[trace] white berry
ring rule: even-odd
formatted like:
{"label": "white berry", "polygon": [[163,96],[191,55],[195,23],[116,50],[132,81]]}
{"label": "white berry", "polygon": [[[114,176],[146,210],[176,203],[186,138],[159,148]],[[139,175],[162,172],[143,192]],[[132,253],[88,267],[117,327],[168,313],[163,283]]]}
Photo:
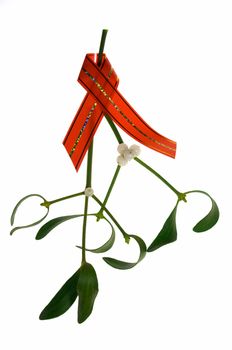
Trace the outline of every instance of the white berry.
{"label": "white berry", "polygon": [[129,162],[121,155],[120,154],[117,158],[117,162],[119,166],[124,166]]}
{"label": "white berry", "polygon": [[118,145],[117,149],[118,153],[123,154],[124,154],[124,152],[128,151],[128,146],[124,143],[122,143]]}
{"label": "white berry", "polygon": [[84,192],[85,196],[87,197],[91,197],[94,193],[93,189],[91,187],[87,187]]}
{"label": "white berry", "polygon": [[132,156],[132,158],[136,157],[140,155],[141,151],[140,147],[138,145],[134,144],[135,145],[130,146],[129,150]]}
{"label": "white berry", "polygon": [[128,161],[129,161],[134,158],[133,157],[133,156],[129,150],[128,150],[123,153],[123,157]]}

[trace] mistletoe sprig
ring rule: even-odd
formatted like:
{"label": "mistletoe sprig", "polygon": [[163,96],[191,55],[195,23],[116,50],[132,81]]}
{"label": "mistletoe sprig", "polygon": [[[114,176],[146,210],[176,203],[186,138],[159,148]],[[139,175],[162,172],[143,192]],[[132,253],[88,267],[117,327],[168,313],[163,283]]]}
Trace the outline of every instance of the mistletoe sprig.
{"label": "mistletoe sprig", "polygon": [[[116,232],[115,227],[122,233],[125,243],[129,244],[132,239],[137,243],[140,251],[137,261],[133,262],[122,261],[111,257],[102,257],[106,263],[114,268],[124,270],[132,268],[144,259],[147,252],[152,252],[165,245],[176,241],[177,237],[176,217],[178,205],[182,201],[187,203],[187,197],[193,193],[197,193],[208,197],[211,202],[211,208],[208,214],[201,219],[193,228],[193,232],[203,232],[212,228],[217,222],[219,218],[219,210],[217,205],[213,198],[207,193],[201,190],[195,190],[184,192],[180,192],[155,170],[147,164],[139,157],[141,148],[137,145],[133,145],[129,147],[125,144],[117,128],[111,118],[107,115],[104,115],[118,142],[118,149],[117,166],[104,199],[101,201],[92,189],[92,175],[93,141],[88,149],[86,183],[84,190],[74,194],[49,201],[39,194],[31,194],[26,196],[19,201],[12,212],[11,221],[13,227],[17,210],[24,201],[31,197],[39,197],[44,201],[40,204],[46,211],[43,217],[35,222],[26,225],[14,227],[10,233],[11,235],[17,230],[38,225],[46,218],[52,205],[74,197],[84,197],[84,209],[82,214],[68,215],[54,218],[44,224],[38,231],[36,236],[36,240],[40,240],[44,238],[58,226],[67,221],[78,218],[83,218],[82,235],[82,242],[81,246],[76,246],[82,251],[81,261],[81,265],[65,283],[39,315],[41,320],[49,319],[57,317],[65,313],[78,298],[78,322],[82,324],[91,314],[98,291],[98,281],[96,272],[94,268],[86,259],[86,252],[101,254],[105,253],[111,249],[115,241]],[[177,199],[175,206],[157,235],[147,248],[146,244],[140,236],[132,234],[128,234],[122,227],[115,217],[107,207],[107,203],[122,167],[126,166],[129,161],[135,161],[160,180],[176,195]],[[92,249],[86,248],[87,221],[90,216],[96,217],[96,222],[103,220],[109,225],[111,232],[110,236],[106,242],[99,247]],[[101,63],[107,30],[103,30],[98,57],[98,61],[99,67]],[[89,213],[88,206],[90,200],[94,200],[99,206],[98,212],[94,213]]]}

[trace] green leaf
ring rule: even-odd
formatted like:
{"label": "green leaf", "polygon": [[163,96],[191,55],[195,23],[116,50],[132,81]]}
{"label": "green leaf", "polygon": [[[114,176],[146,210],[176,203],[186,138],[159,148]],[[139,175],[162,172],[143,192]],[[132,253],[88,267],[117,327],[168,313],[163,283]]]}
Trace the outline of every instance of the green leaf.
{"label": "green leaf", "polygon": [[63,314],[69,309],[76,299],[78,295],[77,288],[80,273],[80,269],[72,275],[61,288],[45,308],[44,308],[39,317],[42,320],[54,318],[59,316]]}
{"label": "green leaf", "polygon": [[[31,194],[29,195],[28,195],[23,198],[18,202],[13,210],[10,221],[11,222],[11,226],[13,226],[15,218],[16,213],[19,207],[22,203],[23,202],[27,199],[31,197],[38,197],[44,200],[45,203],[46,201],[46,199],[42,196],[38,194]],[[11,235],[17,230],[34,226],[38,224],[44,220],[47,216],[49,212],[49,208],[47,208],[47,212],[46,213],[41,219],[34,222],[32,224],[20,226],[14,228],[10,231],[10,235]]]}
{"label": "green leaf", "polygon": [[[111,249],[115,241],[115,232],[114,228],[110,222],[104,217],[100,218],[103,219],[107,221],[111,227],[112,228],[112,232],[110,237],[103,245],[98,248],[94,249],[87,249],[87,248],[84,250],[94,253],[103,253]],[[81,249],[82,249],[82,246],[75,246],[77,247]]]}
{"label": "green leaf", "polygon": [[208,230],[212,228],[217,222],[219,218],[220,212],[219,214],[219,209],[216,202],[215,201],[209,194],[203,191],[197,190],[189,192],[186,193],[194,193],[196,192],[204,194],[210,198],[212,206],[208,214],[193,227],[193,231],[196,232],[203,232]]}
{"label": "green leaf", "polygon": [[49,221],[40,228],[35,238],[37,239],[35,240],[39,240],[45,237],[51,231],[57,226],[66,221],[71,219],[83,216],[83,214],[79,215],[75,215],[63,216],[55,218]]}
{"label": "green leaf", "polygon": [[157,236],[148,248],[146,251],[151,252],[167,244],[174,242],[177,238],[176,219],[177,206],[179,201],[178,201],[176,205],[164,224],[161,230]]}
{"label": "green leaf", "polygon": [[79,294],[78,313],[78,323],[82,323],[83,322],[88,318],[92,311],[95,299],[98,293],[98,282],[96,273],[92,265],[88,263],[83,263],[83,264],[80,269],[80,273],[78,281],[77,290],[78,296]]}
{"label": "green leaf", "polygon": [[134,267],[135,266],[145,257],[146,253],[146,245],[144,241],[138,236],[134,235],[129,235],[129,237],[135,239],[135,240],[138,244],[140,249],[140,254],[138,260],[134,263],[127,262],[123,261],[108,257],[104,257],[103,260],[110,265],[115,268],[124,270],[125,269],[129,269]]}

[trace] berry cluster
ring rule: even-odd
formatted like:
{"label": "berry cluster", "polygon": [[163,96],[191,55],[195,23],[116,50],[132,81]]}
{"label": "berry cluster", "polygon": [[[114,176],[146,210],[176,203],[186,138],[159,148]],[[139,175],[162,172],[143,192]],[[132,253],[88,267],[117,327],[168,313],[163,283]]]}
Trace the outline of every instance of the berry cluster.
{"label": "berry cluster", "polygon": [[117,162],[119,166],[124,166],[131,160],[136,157],[140,155],[141,150],[139,146],[135,144],[129,147],[124,143],[120,143],[118,146],[117,150],[120,155],[117,158]]}

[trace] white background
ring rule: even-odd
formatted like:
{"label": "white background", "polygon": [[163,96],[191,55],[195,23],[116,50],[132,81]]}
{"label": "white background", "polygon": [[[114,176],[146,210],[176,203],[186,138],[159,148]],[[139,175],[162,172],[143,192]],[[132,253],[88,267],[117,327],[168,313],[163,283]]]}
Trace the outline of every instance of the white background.
{"label": "white background", "polygon": [[[103,349],[189,349],[232,349],[231,323],[231,262],[231,157],[231,132],[232,52],[231,48],[232,14],[231,1],[184,0],[172,1],[102,1],[0,0],[0,138],[1,168],[0,255],[1,277],[0,299],[1,349]],[[199,234],[193,232],[192,228],[210,209],[210,202],[201,195],[189,195],[187,204],[181,202],[177,215],[178,241],[151,254],[136,268],[126,271],[118,271],[105,264],[101,257],[88,254],[88,261],[94,265],[99,278],[99,292],[92,315],[84,324],[78,325],[76,321],[76,304],[62,317],[48,321],[39,321],[38,315],[49,300],[80,265],[81,253],[74,246],[81,241],[82,223],[80,219],[62,225],[40,242],[34,240],[37,227],[16,232],[11,238],[9,220],[12,209],[18,200],[29,193],[40,193],[49,200],[83,190],[85,182],[85,162],[77,175],[61,142],[85,94],[76,81],[84,56],[88,52],[97,52],[103,27],[109,29],[105,50],[120,78],[119,89],[144,119],[159,132],[178,142],[177,157],[173,160],[142,146],[142,158],[168,179],[181,191],[201,189],[210,193],[217,200],[221,213],[220,221],[212,230]],[[175,195],[157,179],[132,161],[127,167],[122,170],[108,205],[128,233],[141,235],[148,244],[154,239],[175,204]],[[115,168],[116,148],[117,144],[107,124],[103,121],[96,135],[94,154],[93,185],[96,194],[102,199]],[[126,246],[118,231],[116,247],[105,255],[132,261],[137,257],[137,247],[132,244]],[[52,206],[50,217],[83,212],[83,197]],[[92,219],[88,225],[88,245],[93,246],[106,240],[110,230],[102,223],[97,224]],[[37,215],[41,215],[39,201],[34,201],[17,213],[17,224],[29,223]],[[122,133],[126,142],[132,145],[133,141]]]}

